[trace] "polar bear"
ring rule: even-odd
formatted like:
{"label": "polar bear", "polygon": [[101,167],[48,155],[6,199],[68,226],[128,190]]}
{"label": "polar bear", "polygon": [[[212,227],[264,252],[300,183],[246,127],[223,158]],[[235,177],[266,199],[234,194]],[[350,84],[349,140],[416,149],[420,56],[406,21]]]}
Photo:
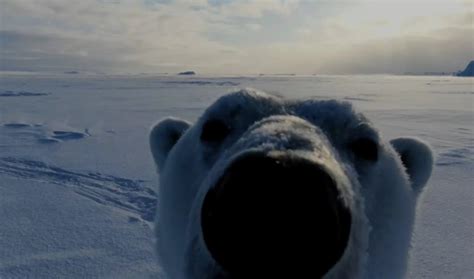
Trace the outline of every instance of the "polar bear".
{"label": "polar bear", "polygon": [[157,123],[150,132],[150,146],[160,177],[156,223],[157,249],[161,266],[170,278],[404,278],[418,197],[431,174],[433,158],[430,146],[419,139],[404,137],[386,142],[365,116],[355,111],[350,103],[331,100],[288,100],[253,90],[242,90],[220,97],[194,124],[175,118],[167,118]]}

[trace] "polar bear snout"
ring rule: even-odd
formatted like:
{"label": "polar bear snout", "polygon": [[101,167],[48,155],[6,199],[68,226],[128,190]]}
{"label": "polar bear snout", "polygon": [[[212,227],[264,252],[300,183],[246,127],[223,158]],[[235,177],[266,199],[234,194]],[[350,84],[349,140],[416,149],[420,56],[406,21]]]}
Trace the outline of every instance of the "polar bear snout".
{"label": "polar bear snout", "polygon": [[313,278],[323,276],[340,260],[348,244],[351,225],[351,213],[341,199],[337,184],[330,172],[320,165],[309,160],[287,155],[272,156],[262,153],[251,153],[239,157],[230,164],[218,181],[205,196],[201,211],[201,225],[204,241],[209,252],[217,263],[232,277],[261,276],[270,277],[283,275],[293,277],[298,274]]}

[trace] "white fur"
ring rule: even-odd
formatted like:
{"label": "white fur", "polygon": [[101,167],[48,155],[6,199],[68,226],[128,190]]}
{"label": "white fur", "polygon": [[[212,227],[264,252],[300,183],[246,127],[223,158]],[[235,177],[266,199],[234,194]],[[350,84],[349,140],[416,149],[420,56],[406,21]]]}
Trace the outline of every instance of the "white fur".
{"label": "white fur", "polygon": [[432,167],[434,160],[430,146],[425,142],[420,139],[412,137],[401,137],[390,141],[391,144],[401,157],[405,157],[409,161],[408,165],[402,161],[407,173],[409,174],[412,186],[416,191],[420,191],[427,182],[431,175]]}
{"label": "white fur", "polygon": [[150,132],[150,146],[153,157],[158,167],[164,167],[164,166],[168,153],[171,149],[176,143],[176,142],[189,127],[191,123],[175,118],[170,117],[162,120],[153,126]]}
{"label": "white fur", "polygon": [[[205,194],[235,159],[249,152],[261,152],[274,155],[283,154],[305,158],[321,165],[334,176],[343,199],[352,212],[352,225],[348,246],[339,262],[328,273],[325,278],[402,278],[405,272],[415,214],[417,195],[430,176],[432,165],[432,153],[429,146],[418,140],[404,138],[387,143],[381,137],[378,132],[362,114],[355,112],[350,104],[333,101],[288,101],[256,91],[244,90],[222,97],[209,108],[194,125],[175,119],[167,119],[157,124],[150,134],[150,142],[153,156],[160,172],[160,182],[156,223],[157,249],[162,266],[170,278],[217,278],[222,271],[209,253],[203,240],[200,224],[200,210]],[[218,118],[232,128],[230,134],[218,145],[205,145],[200,140],[202,126],[209,118]],[[355,157],[348,148],[348,143],[362,136],[373,139],[379,146],[378,160],[373,163],[364,162]],[[405,154],[404,159],[408,160],[409,169],[403,165],[397,151]],[[182,135],[178,141],[173,136],[177,134]]]}

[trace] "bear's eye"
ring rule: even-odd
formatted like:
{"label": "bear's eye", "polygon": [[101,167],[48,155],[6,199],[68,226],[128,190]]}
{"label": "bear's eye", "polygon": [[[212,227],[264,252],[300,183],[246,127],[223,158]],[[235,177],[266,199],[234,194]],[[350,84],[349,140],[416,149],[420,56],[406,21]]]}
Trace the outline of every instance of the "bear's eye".
{"label": "bear's eye", "polygon": [[229,133],[230,132],[230,128],[223,121],[215,119],[211,119],[206,122],[203,126],[200,138],[202,142],[210,142],[210,143],[214,142],[219,142],[223,140]]}
{"label": "bear's eye", "polygon": [[377,161],[378,157],[378,146],[376,142],[372,139],[368,138],[359,138],[350,143],[350,148],[354,155],[359,158],[364,160],[373,162]]}

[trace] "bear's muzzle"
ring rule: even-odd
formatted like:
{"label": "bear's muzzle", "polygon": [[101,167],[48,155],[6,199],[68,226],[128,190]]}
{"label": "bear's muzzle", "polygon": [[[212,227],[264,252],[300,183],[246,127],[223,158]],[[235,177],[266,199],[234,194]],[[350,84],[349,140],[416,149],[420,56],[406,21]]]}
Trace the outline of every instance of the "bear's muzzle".
{"label": "bear's muzzle", "polygon": [[233,161],[218,181],[205,196],[201,211],[201,225],[203,237],[208,250],[214,259],[230,278],[267,278],[289,276],[288,278],[320,278],[330,270],[341,258],[347,246],[351,227],[351,214],[349,209],[345,206],[335,180],[329,171],[319,164],[303,158],[288,154],[272,155],[261,152],[243,154]]}

